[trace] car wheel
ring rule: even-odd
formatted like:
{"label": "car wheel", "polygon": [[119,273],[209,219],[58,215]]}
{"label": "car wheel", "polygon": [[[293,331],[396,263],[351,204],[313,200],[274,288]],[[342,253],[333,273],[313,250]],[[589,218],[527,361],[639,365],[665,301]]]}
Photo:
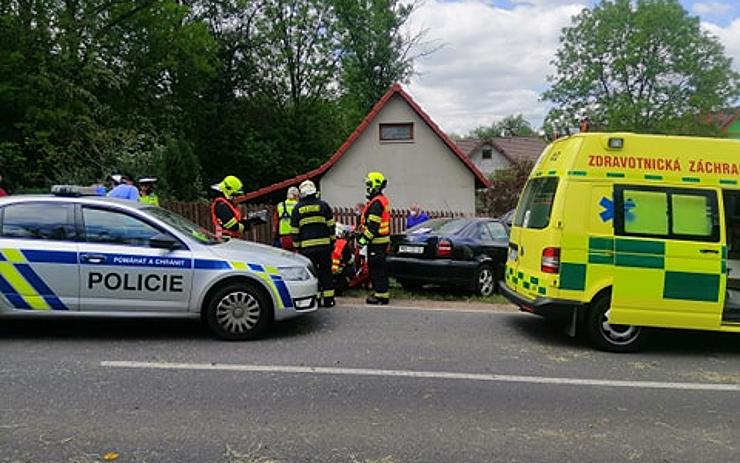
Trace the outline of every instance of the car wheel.
{"label": "car wheel", "polygon": [[483,296],[489,296],[493,294],[495,290],[496,281],[494,269],[490,264],[483,264],[476,270],[475,274],[474,287],[477,294]]}
{"label": "car wheel", "polygon": [[610,308],[610,296],[606,295],[598,298],[592,303],[585,324],[587,338],[593,346],[598,349],[616,353],[634,352],[640,349],[644,343],[646,338],[645,330],[640,326],[610,324],[608,320]]}
{"label": "car wheel", "polygon": [[263,292],[252,284],[242,282],[229,284],[217,290],[209,302],[205,313],[205,317],[209,328],[214,335],[225,340],[246,340],[253,339],[261,335],[269,326],[272,320],[272,308]]}
{"label": "car wheel", "polygon": [[413,280],[399,279],[398,282],[402,287],[404,289],[408,291],[412,291],[421,289],[423,287],[423,283],[416,281]]}

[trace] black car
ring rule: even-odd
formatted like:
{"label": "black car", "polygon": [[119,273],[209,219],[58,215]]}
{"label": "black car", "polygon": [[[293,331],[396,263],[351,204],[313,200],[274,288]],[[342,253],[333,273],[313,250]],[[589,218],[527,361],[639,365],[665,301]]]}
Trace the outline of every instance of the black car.
{"label": "black car", "polygon": [[391,253],[387,260],[390,274],[405,288],[415,288],[427,283],[464,287],[484,296],[490,295],[497,290],[497,282],[503,279],[508,247],[508,230],[499,220],[487,218],[442,218],[427,221],[391,237]]}

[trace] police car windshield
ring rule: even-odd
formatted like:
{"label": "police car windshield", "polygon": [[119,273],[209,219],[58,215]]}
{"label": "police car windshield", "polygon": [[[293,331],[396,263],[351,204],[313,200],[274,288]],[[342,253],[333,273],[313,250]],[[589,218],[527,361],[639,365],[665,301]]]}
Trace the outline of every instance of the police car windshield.
{"label": "police car windshield", "polygon": [[164,222],[168,225],[191,238],[203,244],[215,244],[222,243],[222,240],[218,238],[210,232],[199,226],[189,221],[183,217],[166,209],[155,207],[149,207],[144,209],[146,212]]}

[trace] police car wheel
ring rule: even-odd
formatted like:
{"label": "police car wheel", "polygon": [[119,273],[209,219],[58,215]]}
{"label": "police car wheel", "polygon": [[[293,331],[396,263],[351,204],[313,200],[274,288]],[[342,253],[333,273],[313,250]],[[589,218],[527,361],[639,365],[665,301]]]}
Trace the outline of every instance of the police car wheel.
{"label": "police car wheel", "polygon": [[225,340],[244,340],[253,339],[261,335],[269,325],[271,320],[271,310],[263,293],[253,286],[247,283],[231,283],[215,292],[206,309],[205,316],[208,326],[214,335]]}
{"label": "police car wheel", "polygon": [[482,296],[489,296],[493,294],[495,290],[496,282],[495,273],[493,267],[487,264],[483,264],[475,271],[475,281],[474,281],[476,293]]}
{"label": "police car wheel", "polygon": [[607,295],[599,298],[593,302],[586,323],[586,329],[588,338],[592,345],[598,349],[616,353],[634,352],[640,349],[644,343],[646,336],[642,327],[630,325],[618,325],[608,323],[610,307],[610,297]]}

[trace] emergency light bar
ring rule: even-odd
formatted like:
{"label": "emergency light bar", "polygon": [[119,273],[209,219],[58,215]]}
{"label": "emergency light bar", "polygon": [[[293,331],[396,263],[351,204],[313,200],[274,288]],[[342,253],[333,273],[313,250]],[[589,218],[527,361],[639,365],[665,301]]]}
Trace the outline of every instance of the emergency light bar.
{"label": "emergency light bar", "polygon": [[76,197],[83,196],[98,196],[97,188],[93,186],[65,185],[53,185],[51,189],[51,194],[58,196]]}

